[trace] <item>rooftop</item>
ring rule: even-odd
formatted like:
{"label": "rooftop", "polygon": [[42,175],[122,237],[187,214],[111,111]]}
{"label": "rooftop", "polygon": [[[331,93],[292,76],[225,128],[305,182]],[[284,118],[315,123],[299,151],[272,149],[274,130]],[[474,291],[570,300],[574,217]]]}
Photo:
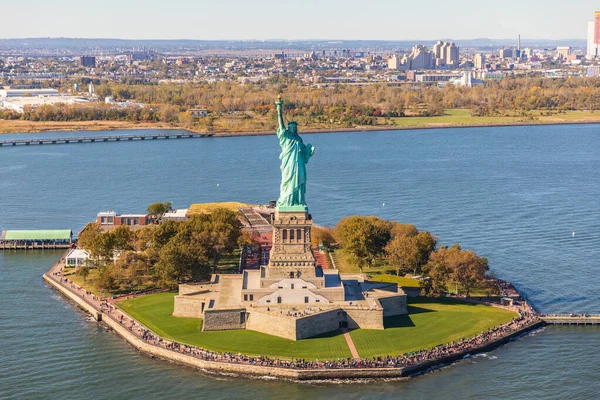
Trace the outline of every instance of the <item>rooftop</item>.
{"label": "rooftop", "polygon": [[63,229],[61,230],[9,230],[3,231],[1,237],[0,235],[0,240],[70,240],[73,234],[70,229]]}

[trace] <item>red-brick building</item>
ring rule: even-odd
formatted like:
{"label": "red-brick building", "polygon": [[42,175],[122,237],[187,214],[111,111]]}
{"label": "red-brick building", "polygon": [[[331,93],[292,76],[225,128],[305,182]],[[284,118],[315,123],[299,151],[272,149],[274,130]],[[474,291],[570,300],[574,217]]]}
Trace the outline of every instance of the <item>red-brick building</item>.
{"label": "red-brick building", "polygon": [[151,224],[151,217],[147,214],[118,214],[114,211],[105,211],[97,214],[96,222],[100,225],[104,227],[115,226],[119,226],[124,225],[129,227],[144,226]]}

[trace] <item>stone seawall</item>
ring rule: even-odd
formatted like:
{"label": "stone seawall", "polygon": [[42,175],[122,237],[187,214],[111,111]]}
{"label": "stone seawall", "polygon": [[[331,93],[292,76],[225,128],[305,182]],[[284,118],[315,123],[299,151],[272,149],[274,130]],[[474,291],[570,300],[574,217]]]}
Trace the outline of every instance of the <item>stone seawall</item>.
{"label": "stone seawall", "polygon": [[151,356],[163,359],[192,368],[222,373],[230,373],[255,376],[267,376],[299,381],[307,380],[371,379],[394,378],[412,376],[445,365],[463,358],[468,354],[475,354],[493,349],[533,329],[543,326],[544,322],[540,321],[536,324],[524,327],[508,336],[482,346],[436,360],[424,362],[417,365],[402,368],[308,369],[304,370],[226,362],[209,361],[150,344],[142,340],[117,321],[109,316],[102,313],[72,291],[61,285],[54,279],[44,274],[43,278],[46,282],[75,303],[81,308],[112,329],[138,350]]}

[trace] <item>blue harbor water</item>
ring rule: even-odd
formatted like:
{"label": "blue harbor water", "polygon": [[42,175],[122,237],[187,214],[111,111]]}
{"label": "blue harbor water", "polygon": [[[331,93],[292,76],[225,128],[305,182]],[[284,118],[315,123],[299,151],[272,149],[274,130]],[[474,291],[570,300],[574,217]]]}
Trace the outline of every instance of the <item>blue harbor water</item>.
{"label": "blue harbor water", "polygon": [[[318,149],[308,165],[307,201],[316,223],[333,225],[345,215],[372,215],[412,223],[437,235],[444,244],[458,243],[489,258],[490,265],[499,277],[513,282],[541,312],[579,312],[600,313],[600,127],[594,125],[427,130],[306,135],[304,139]],[[193,398],[327,398],[334,399],[397,398],[595,398],[599,390],[600,327],[549,327],[490,352],[426,376],[405,380],[341,385],[328,383],[296,383],[204,374],[141,355],[114,334],[106,331],[41,281],[41,277],[61,252],[0,252],[0,399],[102,399]],[[100,211],[138,212],[154,201],[172,201],[175,207],[186,207],[192,202],[225,201],[264,203],[277,198],[279,181],[279,145],[273,136],[11,147],[0,148],[0,229],[70,228],[77,232]],[[76,131],[72,136],[92,135]]]}

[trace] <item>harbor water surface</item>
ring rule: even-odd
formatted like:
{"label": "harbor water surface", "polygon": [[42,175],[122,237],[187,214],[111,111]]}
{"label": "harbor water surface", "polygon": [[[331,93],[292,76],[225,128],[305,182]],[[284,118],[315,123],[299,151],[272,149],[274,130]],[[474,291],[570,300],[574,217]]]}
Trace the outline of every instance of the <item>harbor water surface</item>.
{"label": "harbor water surface", "polygon": [[[308,165],[307,201],[316,224],[333,225],[346,215],[374,215],[416,225],[437,235],[443,245],[457,242],[489,259],[491,269],[501,278],[513,282],[541,313],[600,313],[600,127],[596,125],[552,126],[337,133],[303,136],[318,149]],[[41,276],[62,253],[53,251],[23,252],[0,251],[0,399],[13,399],[284,398],[329,398],[333,399],[404,398],[595,398],[600,390],[599,374],[600,336],[599,327],[548,327],[487,354],[477,356],[425,376],[400,381],[337,383],[300,383],[204,374],[141,355],[116,335],[106,331],[41,281]],[[274,136],[10,147],[0,147],[0,225],[1,229],[70,228],[77,232],[100,211],[141,212],[153,201],[172,201],[175,207],[186,207],[195,202],[234,201],[263,204],[278,197],[279,176],[278,143]]]}

